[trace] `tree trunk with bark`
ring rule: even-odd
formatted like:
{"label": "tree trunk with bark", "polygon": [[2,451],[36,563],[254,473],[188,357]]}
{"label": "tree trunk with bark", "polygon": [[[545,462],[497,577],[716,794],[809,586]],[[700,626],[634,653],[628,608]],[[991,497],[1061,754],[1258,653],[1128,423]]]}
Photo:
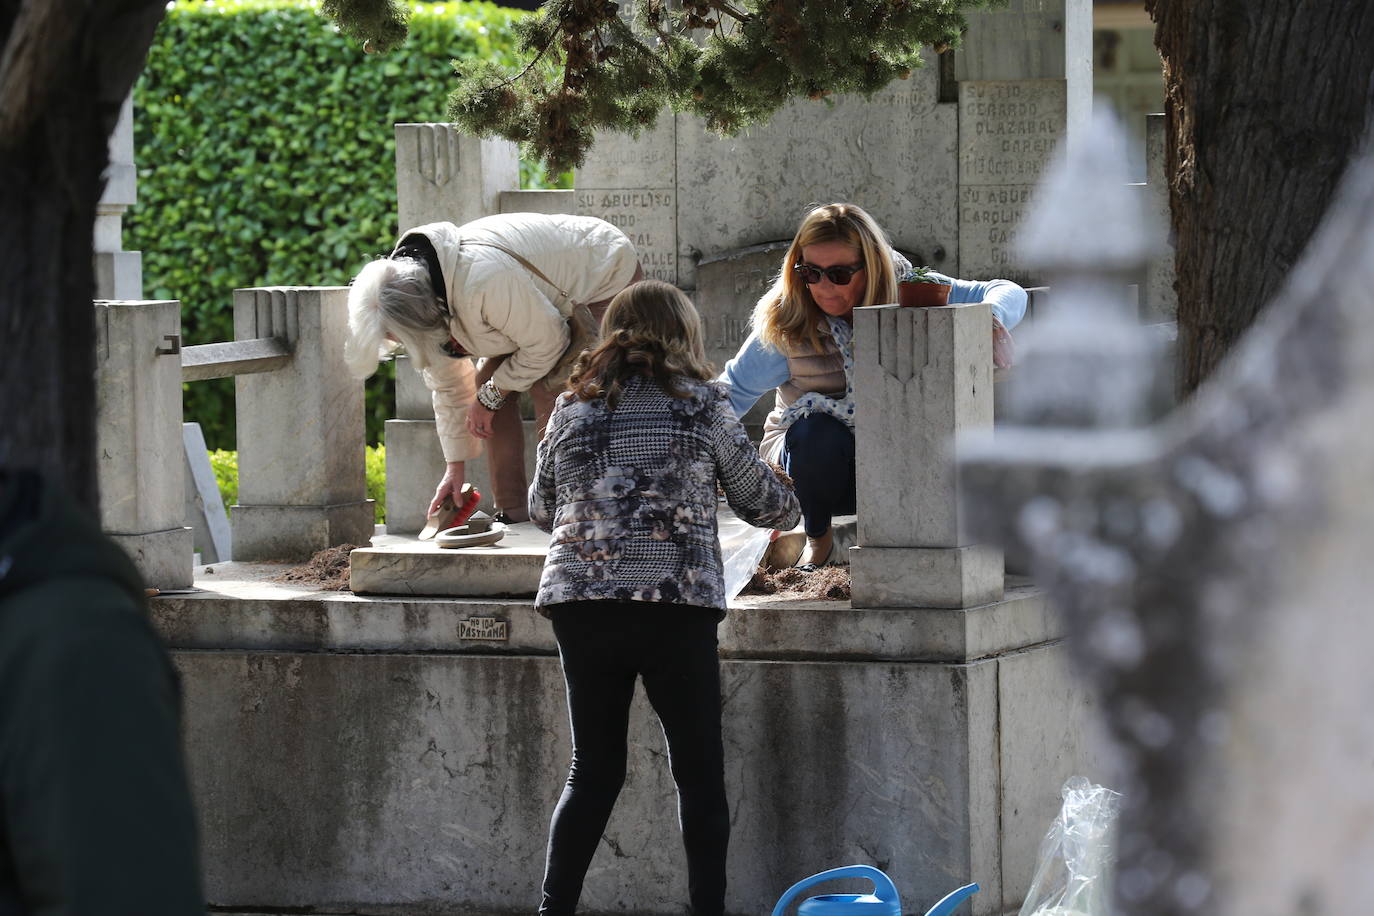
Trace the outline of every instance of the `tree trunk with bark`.
{"label": "tree trunk with bark", "polygon": [[1156,25],[1156,43],[1164,62],[1168,138],[1166,166],[1175,239],[1179,337],[1179,383],[1182,393],[1191,392],[1214,368],[1263,307],[1278,292],[1325,213],[1333,191],[1364,136],[1374,99],[1374,5],[1367,0],[1320,0],[1295,6],[1286,0],[1147,0],[1146,7]]}
{"label": "tree trunk with bark", "polygon": [[93,317],[93,229],[108,159],[108,138],[115,125],[121,104],[141,70],[164,7],[162,0],[0,0],[0,231],[0,336],[6,351],[0,362],[0,467],[38,467],[65,485],[94,512],[98,504],[96,479]]}

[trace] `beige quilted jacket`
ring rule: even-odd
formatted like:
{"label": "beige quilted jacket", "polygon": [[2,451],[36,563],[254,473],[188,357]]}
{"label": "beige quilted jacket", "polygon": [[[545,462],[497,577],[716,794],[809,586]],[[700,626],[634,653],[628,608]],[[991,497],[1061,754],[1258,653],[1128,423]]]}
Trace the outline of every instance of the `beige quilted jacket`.
{"label": "beige quilted jacket", "polygon": [[[485,217],[460,226],[444,222],[417,227],[401,235],[424,234],[434,246],[446,284],[452,336],[467,353],[479,357],[508,356],[492,377],[497,387],[506,392],[525,391],[549,372],[570,342],[566,319],[573,302],[596,302],[614,295],[632,279],[638,258],[630,240],[613,225],[593,217],[521,213]],[[424,371],[425,382],[431,390],[439,436],[446,461],[468,460],[481,454],[481,443],[466,431],[466,416],[475,392],[473,361],[445,356]],[[492,241],[523,256],[554,284],[541,280],[503,251],[490,247],[462,243]]]}

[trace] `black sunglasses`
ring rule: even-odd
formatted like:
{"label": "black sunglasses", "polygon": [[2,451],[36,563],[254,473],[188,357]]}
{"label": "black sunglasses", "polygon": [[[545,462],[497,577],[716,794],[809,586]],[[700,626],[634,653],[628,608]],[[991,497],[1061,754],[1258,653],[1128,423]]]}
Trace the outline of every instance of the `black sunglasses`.
{"label": "black sunglasses", "polygon": [[792,267],[804,284],[813,285],[820,282],[823,276],[836,286],[843,286],[848,285],[854,275],[864,269],[865,265],[861,264],[856,266],[835,266],[824,268],[799,262]]}

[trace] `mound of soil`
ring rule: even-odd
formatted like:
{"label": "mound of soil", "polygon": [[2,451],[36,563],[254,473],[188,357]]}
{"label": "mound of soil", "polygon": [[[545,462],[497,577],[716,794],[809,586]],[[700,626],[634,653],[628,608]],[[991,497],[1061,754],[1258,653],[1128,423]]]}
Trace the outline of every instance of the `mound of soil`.
{"label": "mound of soil", "polygon": [[851,596],[851,579],[848,566],[825,566],[812,571],[791,567],[772,572],[760,567],[741,594],[746,595],[765,595],[788,598],[814,600],[849,600]]}
{"label": "mound of soil", "polygon": [[305,565],[288,569],[273,578],[274,581],[314,587],[324,590],[348,591],[350,569],[349,554],[360,545],[345,544],[325,549],[316,553]]}

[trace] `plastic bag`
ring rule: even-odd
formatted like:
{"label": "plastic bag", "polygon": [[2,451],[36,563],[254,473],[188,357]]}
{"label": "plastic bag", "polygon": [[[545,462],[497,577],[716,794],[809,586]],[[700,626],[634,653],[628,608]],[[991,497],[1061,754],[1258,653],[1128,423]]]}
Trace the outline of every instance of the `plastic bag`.
{"label": "plastic bag", "polygon": [[1091,783],[1084,777],[1076,776],[1066,781],[1062,789],[1063,806],[1041,845],[1037,869],[1018,916],[1109,916],[1111,909],[1111,883],[1115,862],[1115,824],[1121,797],[1119,793]]}

